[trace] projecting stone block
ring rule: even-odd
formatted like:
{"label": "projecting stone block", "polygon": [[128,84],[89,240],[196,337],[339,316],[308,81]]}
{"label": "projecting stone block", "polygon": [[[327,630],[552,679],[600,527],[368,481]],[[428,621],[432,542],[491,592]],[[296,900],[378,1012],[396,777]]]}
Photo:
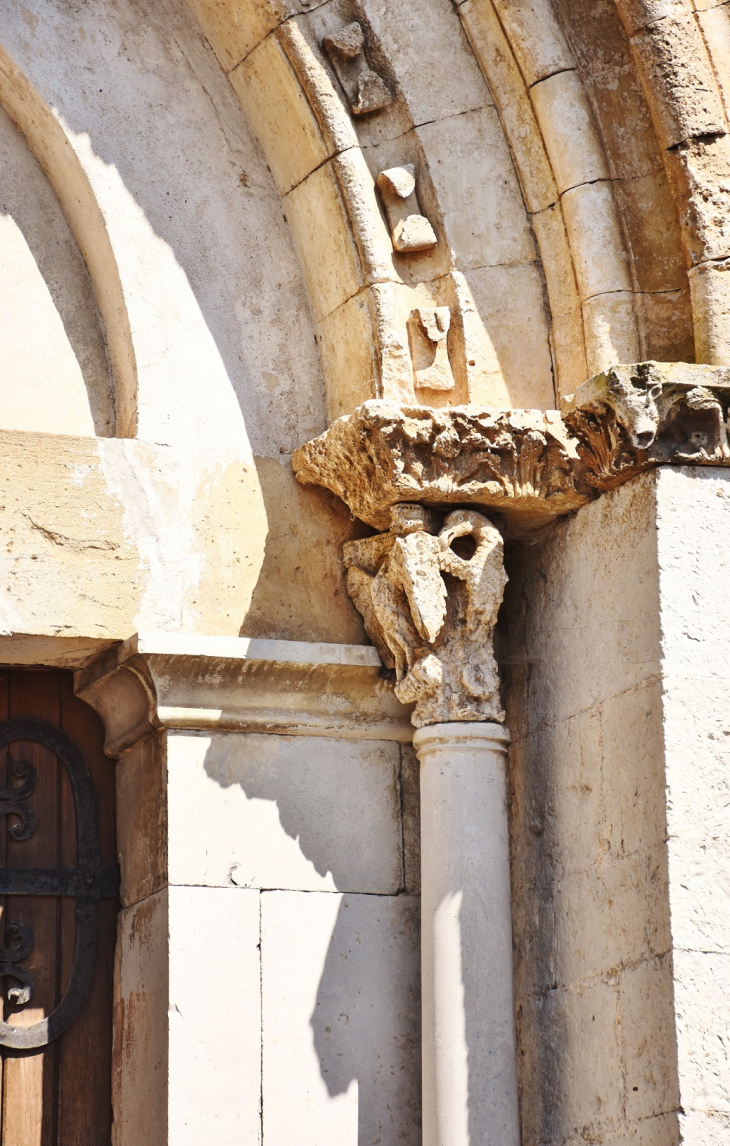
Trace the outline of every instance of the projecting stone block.
{"label": "projecting stone block", "polygon": [[397,743],[329,738],[244,734],[217,734],[209,737],[171,733],[168,742],[168,858],[170,883],[311,890],[352,891],[393,894],[403,886],[398,782],[399,750]]}
{"label": "projecting stone block", "polygon": [[407,896],[391,897],[271,892],[262,894],[263,1136],[267,1146],[300,1146],[303,1142],[326,1146],[355,1146],[376,1141],[383,1146],[420,1146],[420,1026],[418,900]]}

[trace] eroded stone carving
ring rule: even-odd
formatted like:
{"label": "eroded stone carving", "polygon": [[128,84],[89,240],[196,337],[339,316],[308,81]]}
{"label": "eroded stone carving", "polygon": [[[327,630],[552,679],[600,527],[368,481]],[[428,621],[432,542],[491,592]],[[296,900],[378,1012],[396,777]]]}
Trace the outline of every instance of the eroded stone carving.
{"label": "eroded stone carving", "polygon": [[385,206],[394,247],[397,252],[417,252],[430,249],[436,245],[437,238],[428,219],[422,215],[416,188],[416,173],[414,164],[408,164],[401,167],[389,169],[381,172],[376,182]]}
{"label": "eroded stone carving", "polygon": [[730,459],[727,436],[728,405],[730,401],[730,369],[682,363],[644,363],[616,366],[586,383],[562,403],[565,423],[577,440],[577,448],[585,467],[585,479],[597,490],[608,490],[647,468],[661,464],[729,465]]}
{"label": "eroded stone carving", "polygon": [[364,54],[365,36],[360,22],[351,22],[334,36],[324,38],[322,42],[350,104],[351,110],[355,115],[362,115],[379,110],[389,105],[393,100],[392,94],[381,77],[369,68]]}
{"label": "eroded stone carving", "polygon": [[[396,672],[395,695],[404,703],[416,702],[412,720],[416,727],[446,721],[503,721],[497,665],[493,653],[493,633],[506,582],[502,559],[503,547],[501,533],[485,516],[469,508],[448,512],[438,533],[435,513],[418,504],[401,504],[391,507],[391,532],[344,544],[344,556],[349,594],[363,617],[366,631],[378,650],[385,665]],[[464,554],[457,550],[470,540],[473,552]]]}
{"label": "eroded stone carving", "polygon": [[578,455],[557,412],[525,411],[493,411],[468,405],[446,408],[402,407],[385,400],[372,400],[332,424],[325,434],[299,448],[292,460],[299,481],[324,486],[342,498],[355,516],[383,531],[390,527],[390,507],[401,502],[416,502],[435,507],[454,507],[465,504],[499,511],[516,528],[533,528],[580,507],[595,494],[581,483]]}
{"label": "eroded stone carving", "polygon": [[417,307],[409,318],[409,339],[414,370],[414,380],[416,388],[442,391],[454,389],[455,384],[448,353],[448,335],[451,319],[449,308],[444,306],[432,308]]}

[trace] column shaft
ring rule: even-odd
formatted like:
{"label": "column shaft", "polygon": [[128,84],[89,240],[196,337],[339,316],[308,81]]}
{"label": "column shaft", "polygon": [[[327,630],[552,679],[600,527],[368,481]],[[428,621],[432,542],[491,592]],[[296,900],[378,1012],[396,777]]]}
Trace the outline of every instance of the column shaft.
{"label": "column shaft", "polygon": [[506,746],[510,735],[503,726],[492,723],[451,723],[422,727],[413,737],[421,766],[423,1097],[423,1146],[520,1146],[513,1003],[508,817],[506,798]]}

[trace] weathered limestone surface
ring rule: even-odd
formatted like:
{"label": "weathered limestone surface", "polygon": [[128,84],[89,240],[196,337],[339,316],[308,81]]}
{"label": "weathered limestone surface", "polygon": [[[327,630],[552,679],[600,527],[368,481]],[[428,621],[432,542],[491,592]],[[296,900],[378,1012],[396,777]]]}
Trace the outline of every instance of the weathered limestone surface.
{"label": "weathered limestone surface", "polygon": [[521,410],[498,412],[469,406],[438,410],[425,407],[399,407],[387,401],[369,401],[350,416],[337,420],[324,435],[301,447],[293,456],[294,472],[300,482],[323,485],[343,498],[353,514],[380,530],[390,527],[390,507],[401,502],[419,502],[433,506],[454,506],[468,503],[506,513],[526,526],[545,523],[584,504],[590,495],[577,489],[572,465],[576,455],[557,413]]}
{"label": "weathered limestone surface", "polygon": [[[348,590],[364,620],[366,631],[379,651],[385,667],[396,671],[395,695],[404,703],[416,702],[411,721],[418,727],[450,720],[503,720],[497,668],[492,651],[493,634],[505,584],[502,535],[488,519],[472,510],[456,510],[448,514],[437,537],[428,509],[405,503],[392,509],[391,532],[345,545],[344,552]],[[460,539],[471,540],[475,551],[466,558],[452,547]]]}
{"label": "weathered limestone surface", "polygon": [[730,461],[727,434],[728,406],[730,402],[730,372],[727,368],[679,363],[644,362],[633,365],[617,366],[585,383],[575,393],[560,402],[567,427],[577,440],[577,450],[586,467],[585,480],[599,490],[609,489],[648,467],[662,464],[729,465]]}
{"label": "weathered limestone surface", "polygon": [[513,923],[516,940],[516,985],[524,1141],[553,1144],[594,1136],[606,1141],[678,1142],[679,1133],[694,1146],[724,1140],[730,1104],[724,1035],[729,1020],[723,989],[726,973],[723,881],[715,882],[728,846],[724,735],[730,674],[724,605],[727,559],[723,539],[730,480],[725,470],[663,467],[630,481],[559,525],[526,560],[509,562],[510,592],[506,605],[511,669],[508,716],[512,733]]}

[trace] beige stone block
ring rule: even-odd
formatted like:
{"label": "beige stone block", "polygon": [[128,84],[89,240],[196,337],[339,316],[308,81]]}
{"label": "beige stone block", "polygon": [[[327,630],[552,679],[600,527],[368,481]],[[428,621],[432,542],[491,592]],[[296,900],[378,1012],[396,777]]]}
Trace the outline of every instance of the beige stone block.
{"label": "beige stone block", "polygon": [[378,397],[378,374],[374,349],[374,333],[371,312],[370,291],[367,287],[326,316],[317,326],[317,336],[325,378],[328,422],[350,413],[363,402]]}
{"label": "beige stone block", "polygon": [[617,363],[635,361],[641,357],[639,333],[637,320],[635,295],[628,291],[595,295],[583,302],[583,309],[587,367],[590,376]]}
{"label": "beige stone block", "polygon": [[360,532],[361,527],[353,521],[344,504],[326,490],[303,486],[294,478],[290,462],[274,458],[258,458],[255,464],[268,521],[263,561],[245,611],[238,614],[235,635],[242,630],[246,636],[310,642],[322,641],[344,644],[362,644],[365,640],[362,622],[347,593],[341,559],[341,545]]}
{"label": "beige stone block", "polygon": [[[205,1140],[232,1146],[240,1142],[258,1143],[260,1125],[261,1055],[261,1023],[259,893],[251,891],[189,887],[169,890],[168,1104],[168,1141],[179,1146],[197,1146]],[[201,952],[215,952],[215,972],[226,990],[203,989],[200,978]],[[168,955],[166,946],[160,954]]]}
{"label": "beige stone block", "polygon": [[426,124],[417,130],[441,208],[446,239],[460,270],[506,263],[521,263],[535,259],[534,245],[517,178],[496,109],[488,107],[453,118]]}
{"label": "beige stone block", "polygon": [[560,204],[551,207],[534,215],[532,221],[546,283],[551,318],[550,337],[558,395],[570,393],[585,380],[587,373],[583,327],[583,320],[570,247]]}
{"label": "beige stone block", "polygon": [[[563,195],[561,202],[573,257],[579,292],[583,300],[608,292],[629,291],[632,286],[611,184],[607,182],[597,182],[574,188]],[[629,356],[617,361],[634,361]]]}
{"label": "beige stone block", "polygon": [[420,1027],[418,901],[408,896],[391,897],[267,892],[262,895],[263,1135],[269,1146],[303,1143],[379,1141],[386,1146],[420,1143]]}
{"label": "beige stone block", "polygon": [[573,392],[585,379],[588,373],[586,357],[582,310],[578,309],[572,312],[551,318],[550,338],[555,374],[555,387],[558,399]]}
{"label": "beige stone block", "polygon": [[121,873],[120,899],[125,907],[143,900],[161,890],[167,884],[167,796],[166,737],[162,734],[137,745],[116,764],[117,818],[117,844]]}
{"label": "beige stone block", "polygon": [[112,1092],[115,1146],[134,1146],[141,1141],[154,1146],[167,1146],[168,1095],[167,1091],[169,969],[168,952],[168,892],[164,890],[120,912],[115,954]]}
{"label": "beige stone block", "polygon": [[662,690],[658,681],[651,681],[642,687],[631,689],[603,702],[599,716],[602,754],[602,802],[601,833],[613,858],[639,853],[648,854],[663,846],[666,836],[665,773],[662,719]]}
{"label": "beige stone block", "polygon": [[549,0],[520,0],[516,3],[509,0],[497,0],[495,6],[524,76],[528,87],[548,75],[575,67],[575,62]]}
{"label": "beige stone block", "polygon": [[672,964],[669,955],[645,961],[621,971],[619,990],[621,1031],[624,1049],[626,1078],[626,1115],[632,1121],[656,1117],[677,1107],[680,1101],[678,1084],[673,999]]}
{"label": "beige stone block", "polygon": [[667,152],[665,158],[669,181],[680,222],[686,253],[693,263],[701,263],[706,260],[726,258],[730,253],[730,139],[724,135],[718,138],[691,141]]}
{"label": "beige stone block", "polygon": [[514,161],[528,210],[535,212],[544,210],[557,199],[556,185],[524,80],[492,4],[471,0],[466,0],[459,6],[459,12],[473,50],[490,84]]}
{"label": "beige stone block", "polygon": [[303,267],[316,320],[320,321],[357,292],[363,284],[357,250],[337,178],[331,163],[325,163],[284,197],[284,211],[290,224]]}
{"label": "beige stone block", "polygon": [[727,9],[724,5],[716,5],[699,12],[697,17],[726,109],[730,103],[730,25]]}
{"label": "beige stone block", "polygon": [[526,1141],[562,1142],[570,1139],[571,1133],[588,1133],[602,1141],[607,1129],[615,1127],[622,1108],[618,997],[616,986],[600,982],[577,989],[555,989],[543,998],[522,1003],[520,1046],[526,1057],[527,1074],[522,1073],[527,1092],[522,1106],[523,1134]]}
{"label": "beige stone block", "polygon": [[653,92],[652,107],[653,116],[662,148],[668,148],[693,137],[725,134],[727,125],[717,85],[701,32],[693,15],[685,10],[682,14],[673,15],[650,23],[632,36],[632,44],[643,71],[644,86]]}
{"label": "beige stone block", "polygon": [[546,281],[552,319],[575,314],[580,306],[580,298],[578,293],[572,257],[561,206],[558,202],[547,209],[533,215],[532,222]]}
{"label": "beige stone block", "polygon": [[280,22],[291,9],[290,5],[271,0],[186,0],[188,6],[199,20],[201,27],[225,70],[230,71],[254,49]]}
{"label": "beige stone block", "polygon": [[[517,620],[512,628],[519,637],[519,662],[541,666],[539,673],[532,668],[525,688],[529,728],[553,727],[571,715],[590,710],[604,700],[657,677],[660,665],[659,574],[657,569],[655,475],[647,474],[601,496],[564,523],[558,523],[541,548],[539,567],[529,574],[525,583],[526,598],[532,602],[528,623],[521,632]],[[576,657],[576,641],[582,655]]]}
{"label": "beige stone block", "polygon": [[[188,888],[166,889],[121,913],[116,959],[113,1093],[115,1141],[120,1146],[136,1146],[139,1142],[188,1146],[206,1139],[223,1143],[258,1142],[261,1050],[260,1023],[259,893],[234,889]],[[214,950],[216,972],[226,984],[226,991],[200,990],[200,951]],[[227,1048],[222,1060],[220,1047]]]}
{"label": "beige stone block", "polygon": [[[717,704],[718,690],[730,676],[730,616],[724,608],[724,585],[730,572],[730,558],[722,536],[730,522],[730,471],[719,467],[662,467],[657,474],[657,503],[660,526],[657,539],[662,581],[662,640],[666,665],[667,690],[672,687],[672,677],[677,676],[677,700],[681,688],[686,687],[689,704],[700,705],[701,688],[709,688],[708,703],[696,711],[708,721],[708,731],[729,717],[727,702]],[[690,679],[694,674],[698,685],[693,688]]]}
{"label": "beige stone block", "polygon": [[666,678],[664,701],[664,730],[666,749],[667,818],[669,835],[682,841],[700,844],[722,843],[730,838],[730,724],[728,710],[728,677],[697,676]]}
{"label": "beige stone block", "polygon": [[716,263],[705,263],[691,269],[688,275],[694,320],[696,362],[718,365],[730,365],[730,273],[730,260]]}
{"label": "beige stone block", "polygon": [[467,279],[472,290],[480,315],[496,352],[512,407],[550,409],[556,405],[548,332],[548,321],[544,305],[544,286],[539,268],[534,262],[521,265],[485,267],[468,272]]}
{"label": "beige stone block", "polygon": [[555,74],[534,85],[529,91],[550,159],[559,193],[581,184],[609,179],[609,171],[584,88],[576,70],[569,70]]}
{"label": "beige stone block", "polygon": [[[622,21],[628,33],[631,34],[651,23],[670,17],[675,19],[685,14],[687,10],[686,0],[622,0],[619,9]],[[695,5],[699,8],[700,4]]]}
{"label": "beige stone block", "polygon": [[[388,58],[396,76],[398,87],[406,100],[413,122],[417,125],[462,114],[492,103],[489,91],[463,35],[458,16],[449,0],[431,0],[427,14],[412,7],[408,0],[377,0],[367,8],[368,20],[380,43],[387,45]],[[443,66],[433,67],[427,62],[437,59]]]}
{"label": "beige stone block", "polygon": [[672,911],[672,935],[677,948],[730,955],[730,919],[728,913],[730,898],[730,843],[686,841],[680,839],[669,839],[668,853]]}
{"label": "beige stone block", "polygon": [[274,34],[266,38],[229,76],[239,97],[245,113],[259,140],[280,194],[284,195],[303,180],[334,153],[332,142],[326,140],[301,83],[282,45]]}
{"label": "beige stone block", "polygon": [[[554,890],[553,903],[555,935],[554,980],[561,984],[575,983],[598,974],[609,975],[619,968],[668,950],[672,941],[669,923],[669,907],[663,854],[658,852],[653,856],[634,856],[614,859],[608,854],[593,868],[565,876]],[[548,989],[551,985],[548,979],[542,989]]]}
{"label": "beige stone block", "polygon": [[681,290],[649,294],[637,294],[635,306],[640,323],[646,358],[657,361],[674,362],[695,362],[695,344],[690,293],[688,286]]}
{"label": "beige stone block", "polygon": [[675,950],[673,955],[674,969],[674,988],[680,1093],[680,1101],[685,1111],[695,1110],[730,1115],[730,1051],[727,1040],[727,1031],[730,1024],[730,956]]}
{"label": "beige stone block", "polygon": [[692,1110],[680,1113],[679,1118],[682,1146],[725,1146],[730,1134],[730,1115],[720,1112],[708,1112]]}
{"label": "beige stone block", "polygon": [[399,790],[398,786],[399,750],[397,743],[251,734],[218,734],[210,737],[170,733],[168,740],[169,880],[175,884],[316,891],[353,891],[384,895],[396,893],[403,887]]}
{"label": "beige stone block", "polygon": [[664,170],[650,172],[635,178],[616,180],[614,186],[617,203],[628,234],[628,243],[638,288],[646,292],[666,292],[686,288],[686,265],[675,205]]}

